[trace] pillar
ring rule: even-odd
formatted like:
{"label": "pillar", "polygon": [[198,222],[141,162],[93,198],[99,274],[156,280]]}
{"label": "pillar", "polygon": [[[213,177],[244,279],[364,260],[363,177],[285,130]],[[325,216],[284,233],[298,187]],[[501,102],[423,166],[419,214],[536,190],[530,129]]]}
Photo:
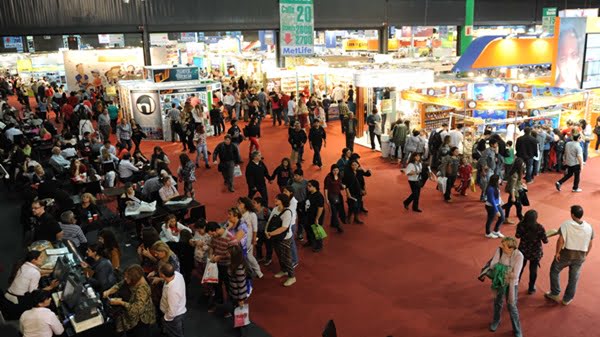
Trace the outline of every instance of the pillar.
{"label": "pillar", "polygon": [[464,34],[468,26],[472,27],[474,20],[474,14],[475,0],[465,0],[465,21],[464,25],[460,27],[460,37],[459,41],[460,45],[459,44],[460,56],[464,53],[472,41],[472,36],[470,35],[468,36]]}
{"label": "pillar", "polygon": [[145,66],[151,66],[150,37],[147,22],[147,1],[141,0],[142,12],[142,34],[143,50],[144,62]]}
{"label": "pillar", "polygon": [[382,27],[379,28],[378,33],[378,52],[381,54],[388,54],[389,29],[389,25],[385,22]]}
{"label": "pillar", "polygon": [[280,32],[279,30],[275,30],[273,36],[274,41],[276,49],[276,66],[279,68],[285,68],[285,58],[281,53]]}

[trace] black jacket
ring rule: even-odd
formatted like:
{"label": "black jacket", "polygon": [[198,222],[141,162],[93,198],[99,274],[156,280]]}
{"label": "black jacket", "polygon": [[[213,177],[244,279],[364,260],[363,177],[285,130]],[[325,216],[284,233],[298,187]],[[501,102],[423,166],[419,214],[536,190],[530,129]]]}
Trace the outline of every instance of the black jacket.
{"label": "black jacket", "polygon": [[249,190],[252,190],[253,188],[262,187],[266,186],[265,179],[270,180],[271,178],[267,168],[263,161],[261,161],[257,164],[251,161],[247,164],[245,175]]}
{"label": "black jacket", "polygon": [[326,133],[323,127],[319,126],[318,128],[311,127],[309,133],[309,140],[313,147],[314,146],[321,146],[323,142],[326,138]]}
{"label": "black jacket", "polygon": [[256,137],[260,138],[261,134],[260,133],[260,127],[256,124],[254,125],[247,125],[244,129],[244,135],[247,137]]}
{"label": "black jacket", "polygon": [[223,142],[218,144],[213,153],[213,161],[215,161],[218,157],[221,163],[232,161],[237,164],[241,162],[241,160],[238,149],[233,143],[227,145]]}
{"label": "black jacket", "polygon": [[304,145],[307,141],[307,137],[306,133],[302,128],[300,131],[292,130],[291,129],[288,141],[292,146],[293,149],[298,149],[304,146]]}
{"label": "black jacket", "polygon": [[525,160],[531,159],[537,155],[538,146],[537,145],[537,139],[530,135],[523,135],[516,140],[515,151],[516,149],[516,156]]}

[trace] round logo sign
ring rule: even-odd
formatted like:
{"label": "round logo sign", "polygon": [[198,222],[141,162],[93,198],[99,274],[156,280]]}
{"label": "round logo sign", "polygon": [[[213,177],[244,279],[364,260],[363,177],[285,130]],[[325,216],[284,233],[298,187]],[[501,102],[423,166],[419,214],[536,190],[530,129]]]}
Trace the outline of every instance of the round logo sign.
{"label": "round logo sign", "polygon": [[137,98],[136,102],[136,106],[137,110],[143,114],[148,115],[150,115],[155,112],[156,107],[156,103],[155,101],[151,96],[147,95],[142,95]]}

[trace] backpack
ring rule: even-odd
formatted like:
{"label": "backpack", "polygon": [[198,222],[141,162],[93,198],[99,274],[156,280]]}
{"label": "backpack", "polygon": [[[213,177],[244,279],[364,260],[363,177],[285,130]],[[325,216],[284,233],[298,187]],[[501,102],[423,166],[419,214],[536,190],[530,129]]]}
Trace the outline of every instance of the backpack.
{"label": "backpack", "polygon": [[433,130],[429,138],[429,143],[430,153],[440,148],[443,143],[443,141],[441,137],[441,132],[436,130]]}
{"label": "backpack", "polygon": [[[281,227],[282,227],[282,221],[281,216],[284,212],[288,211],[292,212],[289,208],[285,208],[282,213],[278,214],[274,214],[268,222],[266,228],[267,226],[267,231],[271,232]],[[287,231],[283,231],[283,232],[277,235],[273,236],[271,236],[271,240],[276,241],[283,240],[287,234]]]}

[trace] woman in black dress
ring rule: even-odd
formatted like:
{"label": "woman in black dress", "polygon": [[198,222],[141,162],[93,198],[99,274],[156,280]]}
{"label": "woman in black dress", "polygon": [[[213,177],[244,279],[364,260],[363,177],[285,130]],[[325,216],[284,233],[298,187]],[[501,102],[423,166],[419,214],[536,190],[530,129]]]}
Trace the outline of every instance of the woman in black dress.
{"label": "woman in black dress", "polygon": [[528,294],[533,294],[536,290],[535,284],[537,277],[537,271],[541,259],[543,255],[542,243],[547,244],[548,240],[544,227],[537,222],[538,215],[535,210],[530,210],[525,213],[522,221],[517,225],[516,236],[520,241],[518,249],[522,252],[524,257],[523,266],[519,277],[521,277],[527,263],[529,260],[529,273],[530,271]]}

